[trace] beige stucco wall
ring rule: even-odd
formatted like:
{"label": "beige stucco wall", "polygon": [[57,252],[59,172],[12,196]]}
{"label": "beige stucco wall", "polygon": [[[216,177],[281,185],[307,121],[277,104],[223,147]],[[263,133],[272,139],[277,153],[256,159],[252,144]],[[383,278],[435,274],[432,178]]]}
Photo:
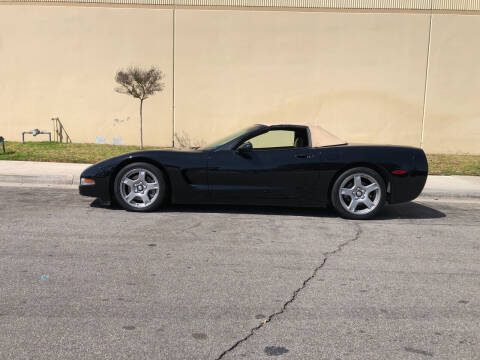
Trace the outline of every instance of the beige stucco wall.
{"label": "beige stucco wall", "polygon": [[22,131],[37,128],[48,130],[52,129],[51,117],[59,116],[75,142],[95,142],[97,137],[105,137],[107,144],[120,137],[125,144],[139,144],[138,101],[115,92],[114,74],[116,70],[130,65],[157,66],[166,73],[166,90],[146,101],[144,112],[144,139],[146,145],[171,146],[174,120],[176,134],[193,145],[209,142],[241,127],[260,122],[296,123],[309,122],[323,126],[335,134],[352,142],[390,143],[421,146],[425,83],[427,87],[423,144],[427,152],[446,153],[480,153],[477,139],[480,127],[476,97],[480,86],[479,51],[475,45],[480,26],[480,14],[434,13],[428,73],[427,67],[430,13],[420,11],[321,11],[232,9],[140,8],[16,5],[0,5],[0,134],[8,140],[20,140]]}
{"label": "beige stucco wall", "polygon": [[[38,128],[42,130],[52,130],[51,118],[58,115],[74,142],[95,142],[97,137],[104,137],[107,143],[112,143],[114,138],[121,138],[124,144],[139,144],[139,104],[134,99],[115,92],[114,74],[119,68],[137,64],[146,66],[155,65],[164,71],[166,78],[165,91],[147,100],[144,107],[144,143],[154,145],[172,145],[172,11],[159,9],[138,9],[118,8],[18,6],[2,5],[0,10],[0,133],[8,140],[20,140],[22,131]],[[46,140],[45,136],[38,136],[39,140]]]}
{"label": "beige stucco wall", "polygon": [[480,15],[468,15],[446,14],[433,16],[432,28],[431,51],[427,92],[424,144],[425,151],[436,153],[448,153],[463,152],[480,154],[480,49],[479,45],[480,23]]}
{"label": "beige stucco wall", "polygon": [[311,122],[323,126],[337,135],[350,141],[420,145],[426,53],[427,53],[429,16],[420,14],[372,14],[317,12],[270,12],[177,10],[175,67],[176,93],[176,130],[210,141],[240,126],[262,122],[296,123]]}

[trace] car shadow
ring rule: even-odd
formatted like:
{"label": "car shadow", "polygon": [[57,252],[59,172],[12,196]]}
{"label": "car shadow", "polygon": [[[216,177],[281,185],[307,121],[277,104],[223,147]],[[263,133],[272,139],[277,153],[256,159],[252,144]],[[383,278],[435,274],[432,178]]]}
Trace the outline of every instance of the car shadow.
{"label": "car shadow", "polygon": [[399,204],[385,206],[383,210],[373,219],[378,220],[403,219],[432,219],[443,218],[447,216],[446,214],[440,211],[428,206],[415,202],[408,202]]}
{"label": "car shadow", "polygon": [[[326,208],[283,207],[275,206],[255,206],[233,205],[187,205],[169,204],[156,212],[181,213],[219,213],[244,214],[290,216],[312,217],[333,218],[339,218],[338,214],[330,207]],[[428,206],[414,202],[392,205],[386,205],[378,215],[373,218],[373,220],[412,219],[433,219],[447,217],[444,213]],[[97,199],[90,204],[91,207],[108,209],[113,210],[124,210],[116,204],[109,204]]]}

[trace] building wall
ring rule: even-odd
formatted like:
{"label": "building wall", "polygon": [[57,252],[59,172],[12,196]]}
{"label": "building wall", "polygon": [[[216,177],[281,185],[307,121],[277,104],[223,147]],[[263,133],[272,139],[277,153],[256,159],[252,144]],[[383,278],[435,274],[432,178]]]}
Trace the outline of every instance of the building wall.
{"label": "building wall", "polygon": [[115,93],[114,72],[129,65],[157,66],[165,72],[165,91],[146,101],[144,111],[144,140],[146,145],[171,146],[174,128],[179,141],[196,145],[207,143],[241,127],[263,122],[295,123],[310,122],[320,125],[351,142],[387,143],[423,146],[428,153],[480,153],[477,137],[480,129],[479,110],[475,97],[480,84],[480,71],[476,65],[480,52],[475,45],[475,36],[480,29],[480,16],[474,12],[434,12],[430,31],[431,12],[422,10],[353,10],[343,9],[319,11],[296,9],[277,11],[253,8],[204,8],[174,7],[54,6],[20,5],[11,4],[0,6],[0,132],[8,140],[19,140],[23,130],[52,128],[50,117],[59,116],[75,142],[95,142],[99,137],[112,144],[114,138],[121,138],[124,144],[138,144],[138,104],[133,98]]}
{"label": "building wall", "polygon": [[430,60],[426,102],[426,112],[424,138],[424,147],[427,151],[435,153],[447,153],[466,152],[480,154],[480,102],[479,98],[480,90],[480,49],[478,45],[478,34],[480,34],[480,15],[444,15],[440,14],[433,16]]}
{"label": "building wall", "polygon": [[176,101],[176,129],[209,140],[215,136],[247,124],[266,122],[293,123],[312,122],[322,126],[341,137],[355,142],[398,143],[418,146],[420,143],[429,19],[428,15],[386,14],[365,14],[318,12],[263,12],[182,10],[177,12],[176,49],[175,57]]}
{"label": "building wall", "polygon": [[[53,128],[51,117],[59,117],[74,142],[94,142],[99,138],[104,138],[107,143],[112,143],[114,138],[120,139],[125,144],[139,144],[139,103],[135,99],[115,92],[114,76],[117,70],[135,64],[156,65],[165,71],[165,92],[145,101],[144,112],[144,140],[147,145],[171,145],[172,141],[172,16],[172,10],[152,9],[76,7],[16,6],[0,6],[0,133],[8,140],[21,140],[21,132],[35,128],[48,131]],[[39,140],[45,140],[45,136],[38,136]]]}

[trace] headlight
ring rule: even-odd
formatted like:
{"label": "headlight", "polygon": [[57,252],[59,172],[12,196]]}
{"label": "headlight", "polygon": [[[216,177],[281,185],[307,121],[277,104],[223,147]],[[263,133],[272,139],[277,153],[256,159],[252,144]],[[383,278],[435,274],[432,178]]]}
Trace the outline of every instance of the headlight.
{"label": "headlight", "polygon": [[88,178],[81,178],[80,183],[80,185],[95,185],[95,180]]}

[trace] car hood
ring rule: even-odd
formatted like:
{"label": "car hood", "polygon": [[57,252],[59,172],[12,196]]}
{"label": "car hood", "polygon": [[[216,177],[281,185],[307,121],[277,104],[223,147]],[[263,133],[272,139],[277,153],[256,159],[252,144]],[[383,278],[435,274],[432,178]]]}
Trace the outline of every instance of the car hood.
{"label": "car hood", "polygon": [[187,156],[193,156],[202,154],[205,151],[192,149],[161,149],[157,150],[144,150],[127,153],[103,160],[85,169],[81,176],[82,177],[101,177],[108,176],[110,172],[126,160],[133,159],[138,159],[138,161],[142,161],[142,159],[148,159],[160,162],[165,159],[168,162],[175,162],[179,159],[184,158]]}

